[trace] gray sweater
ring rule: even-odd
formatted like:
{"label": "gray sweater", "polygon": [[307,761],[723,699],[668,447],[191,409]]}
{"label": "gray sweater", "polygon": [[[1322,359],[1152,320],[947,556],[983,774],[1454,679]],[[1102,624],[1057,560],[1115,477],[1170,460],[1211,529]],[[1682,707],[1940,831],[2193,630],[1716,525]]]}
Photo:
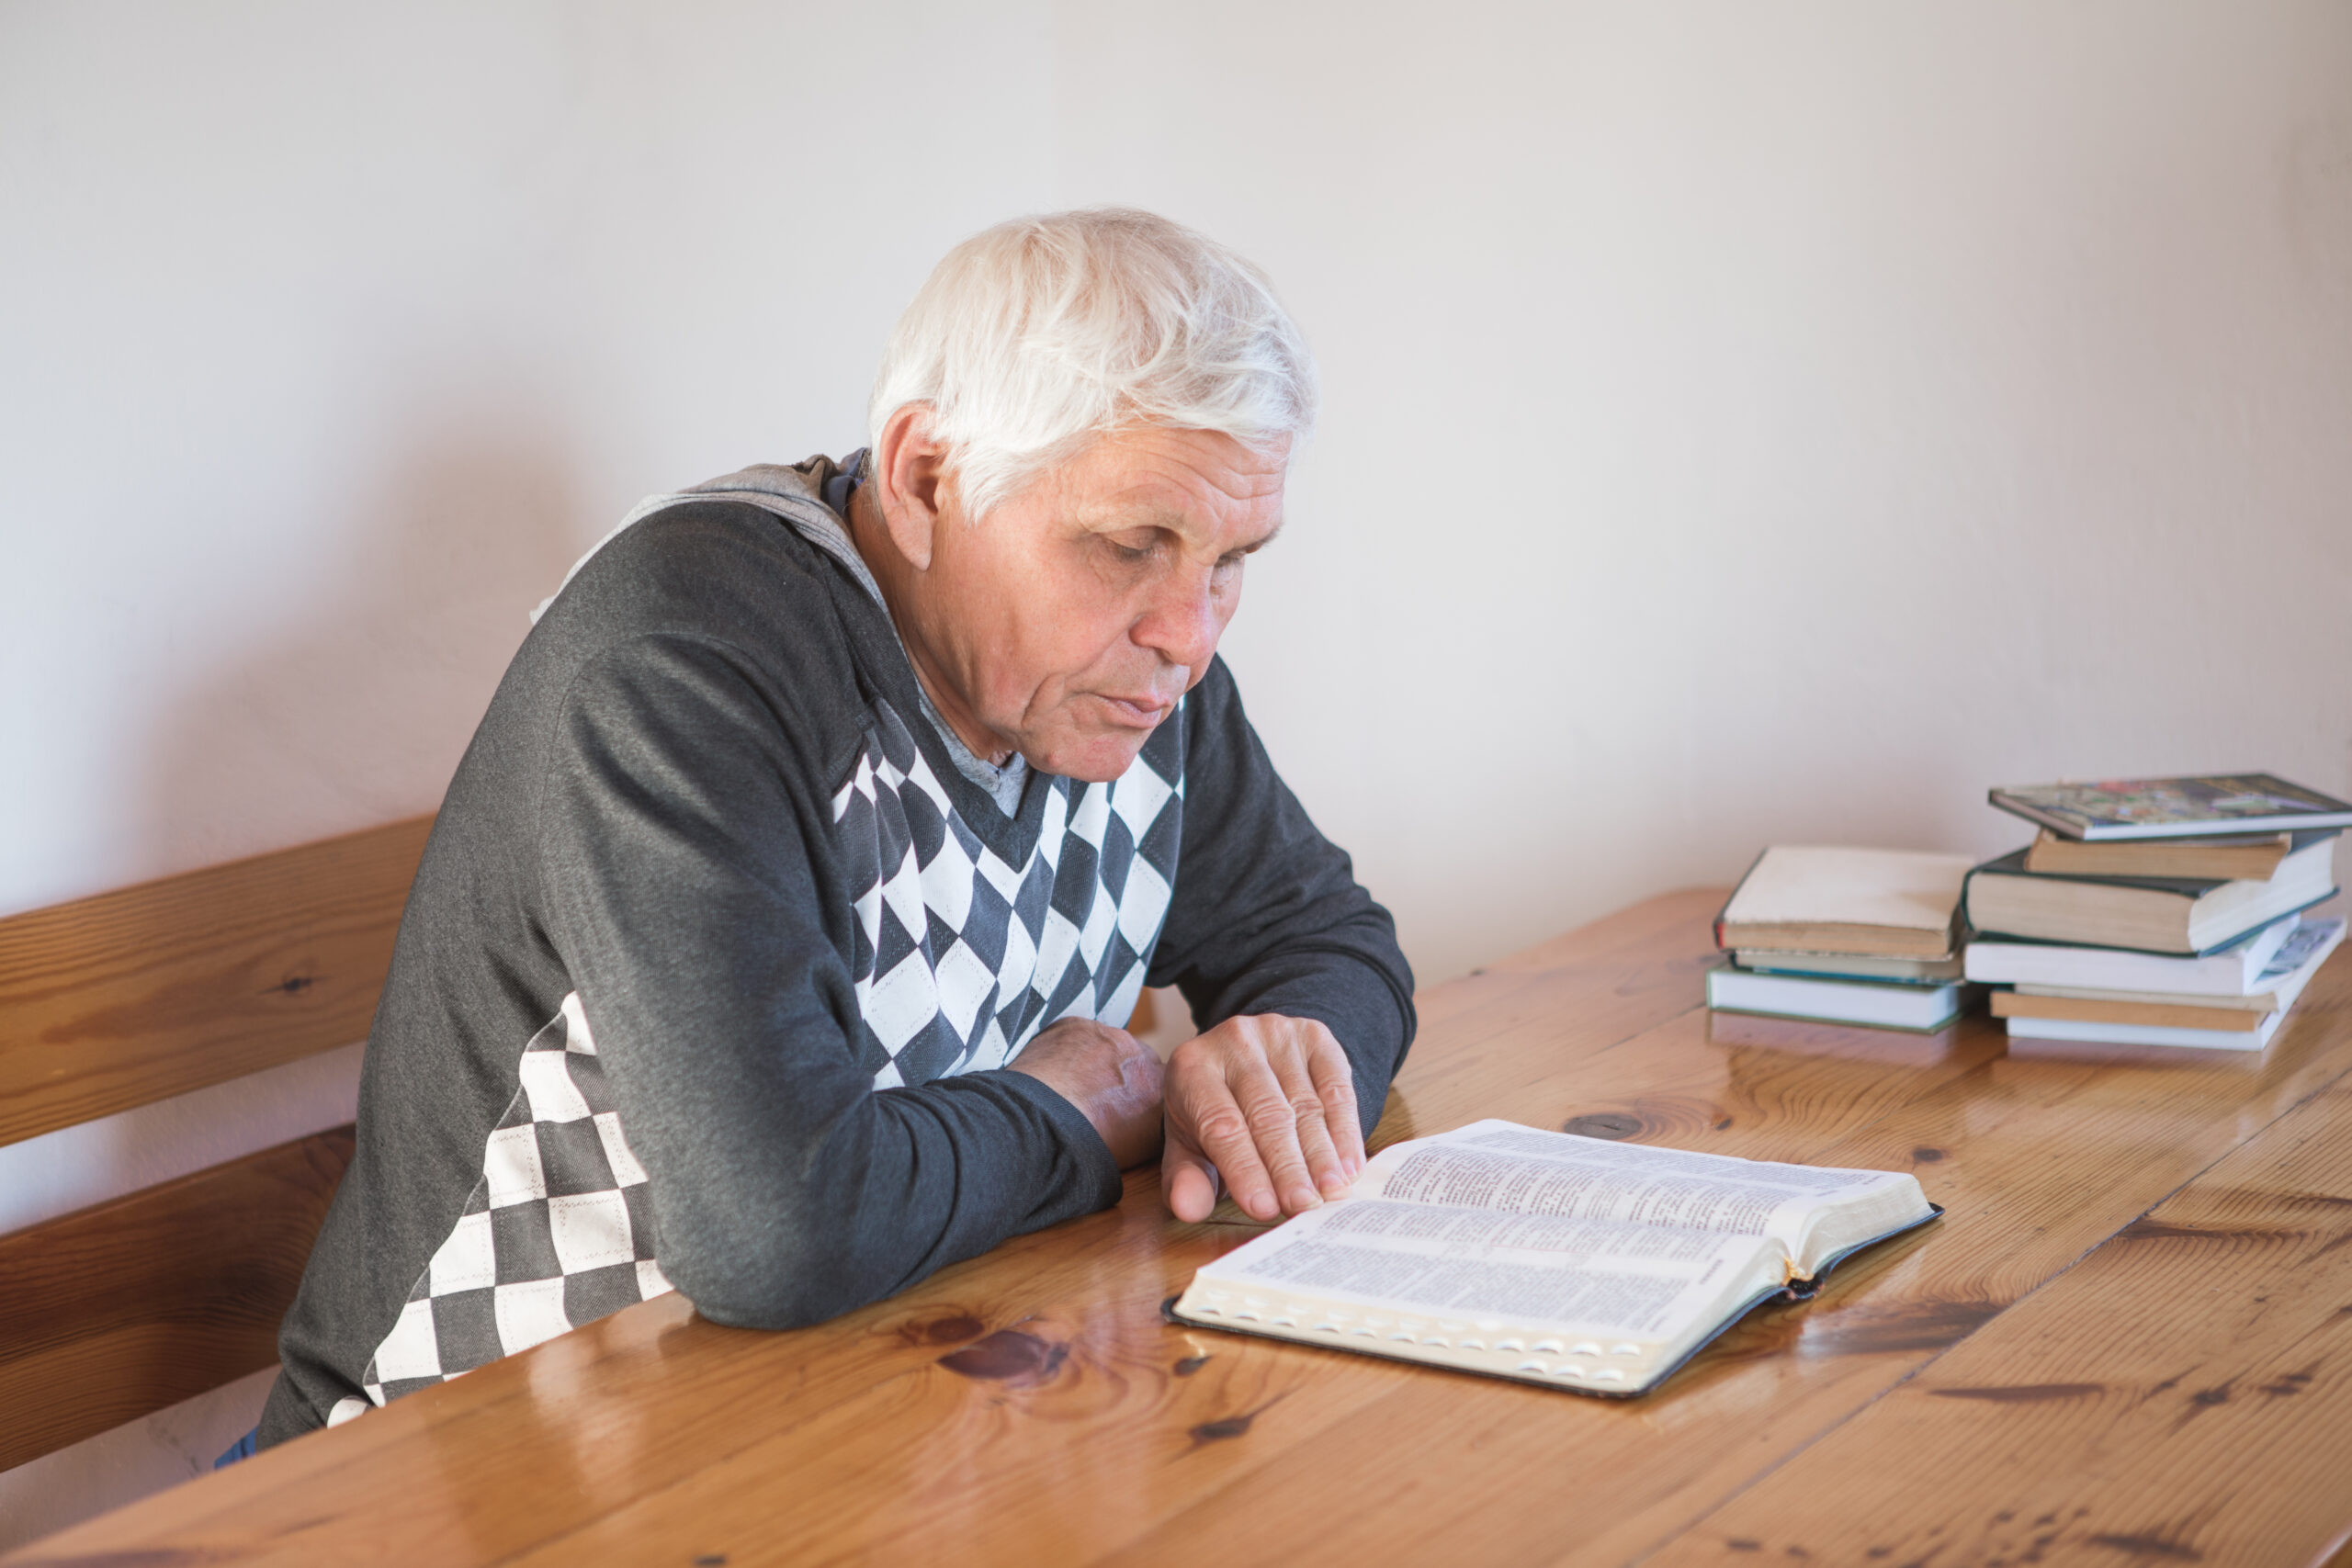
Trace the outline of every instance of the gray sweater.
{"label": "gray sweater", "polygon": [[1106,1148],[1081,1114],[1050,1088],[1004,1067],[1046,1024],[1073,1015],[1123,1021],[1143,984],[1178,984],[1201,1020],[1272,1011],[1323,1021],[1350,1054],[1367,1129],[1412,1036],[1411,981],[1389,921],[1276,775],[1218,661],[1118,781],[1099,785],[1033,773],[1011,814],[954,766],[888,618],[820,502],[831,462],[763,471],[777,498],[680,497],[607,541],[571,579],[518,651],[453,780],[406,909],[362,1073],[357,1147],[280,1334],[282,1366],[260,1428],[264,1445],[358,1413],[674,1287],[716,1322],[774,1328],[809,1325],[888,1295],[1006,1238],[1114,1203],[1121,1189]]}

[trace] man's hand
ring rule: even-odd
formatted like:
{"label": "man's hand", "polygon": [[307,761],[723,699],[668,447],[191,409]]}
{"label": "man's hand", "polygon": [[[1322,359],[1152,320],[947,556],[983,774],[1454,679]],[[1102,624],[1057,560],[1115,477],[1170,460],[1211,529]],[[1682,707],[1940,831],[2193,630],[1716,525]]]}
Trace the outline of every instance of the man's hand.
{"label": "man's hand", "polygon": [[1215,1205],[1219,1175],[1243,1211],[1262,1221],[1304,1212],[1342,1194],[1365,1163],[1351,1063],[1329,1029],[1320,1022],[1270,1014],[1233,1018],[1175,1048],[1166,1068],[1166,1139],[1161,1166],[1164,1200],[1176,1218],[1193,1223],[1206,1218]]}
{"label": "man's hand", "polygon": [[1156,1055],[1125,1031],[1087,1019],[1069,1018],[1043,1030],[1007,1067],[1041,1079],[1071,1102],[1092,1124],[1122,1170],[1144,1163],[1159,1151],[1162,1127],[1162,1066]]}

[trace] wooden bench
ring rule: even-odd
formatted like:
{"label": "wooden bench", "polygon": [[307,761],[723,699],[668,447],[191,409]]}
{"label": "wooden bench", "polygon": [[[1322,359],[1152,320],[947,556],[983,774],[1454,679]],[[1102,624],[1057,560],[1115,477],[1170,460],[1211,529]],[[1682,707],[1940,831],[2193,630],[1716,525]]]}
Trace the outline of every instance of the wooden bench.
{"label": "wooden bench", "polygon": [[[422,818],[0,919],[0,1145],[6,1145],[243,1077],[364,1039],[387,973],[394,934],[432,820]],[[273,1365],[277,1328],[354,1145],[348,1125],[271,1147],[0,1237],[0,1471],[24,1462]]]}

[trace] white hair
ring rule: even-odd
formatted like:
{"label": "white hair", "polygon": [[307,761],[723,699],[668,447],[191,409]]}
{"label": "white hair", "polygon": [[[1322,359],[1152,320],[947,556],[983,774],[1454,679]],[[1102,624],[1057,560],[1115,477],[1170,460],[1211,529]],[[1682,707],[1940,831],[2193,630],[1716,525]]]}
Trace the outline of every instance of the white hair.
{"label": "white hair", "polygon": [[1261,270],[1233,251],[1182,225],[1140,209],[1101,208],[1012,220],[965,240],[939,263],[891,332],[869,405],[869,439],[877,450],[888,421],[908,404],[928,405],[930,435],[945,446],[967,515],[977,518],[1013,496],[1041,471],[1113,431],[1141,424],[1220,432],[1260,452],[1311,435],[1319,398],[1308,345]]}

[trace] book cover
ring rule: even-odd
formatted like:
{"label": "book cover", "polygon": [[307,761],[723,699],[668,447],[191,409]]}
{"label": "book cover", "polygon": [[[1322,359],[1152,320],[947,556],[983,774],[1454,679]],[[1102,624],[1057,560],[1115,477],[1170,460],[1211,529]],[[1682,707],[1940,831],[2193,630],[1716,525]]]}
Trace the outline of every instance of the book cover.
{"label": "book cover", "polygon": [[2252,835],[2087,841],[2067,838],[2044,826],[2027,852],[2026,868],[2033,873],[2078,874],[2096,875],[2209,878],[2226,880],[2262,879],[2272,876],[2290,855],[2321,840],[2335,838],[2341,830],[2333,829]]}
{"label": "book cover", "polygon": [[2224,880],[2030,872],[2022,849],[1982,864],[1970,872],[1963,906],[1969,925],[1977,932],[2193,956],[2214,953],[2249,930],[2315,905],[2333,896],[2331,844],[2324,840],[2290,856],[2270,880]]}
{"label": "book cover", "polygon": [[[2291,1008],[2305,986],[2343,940],[2346,920],[2338,917],[2301,920],[2243,995],[2218,995],[2190,991],[2125,990],[2018,985],[2014,991],[1996,991],[1993,998],[1995,1016],[2073,1018],[2088,1021],[2129,1022],[2246,1030],[2255,1029],[2262,1015]],[[2204,1015],[2195,1019],[2146,1012],[2148,1007],[2168,1012],[2185,1010]]]}
{"label": "book cover", "polygon": [[1987,798],[1997,807],[2048,827],[2070,838],[2094,841],[2352,827],[2352,805],[2264,773],[2052,784],[1993,789]]}
{"label": "book cover", "polygon": [[2243,1052],[2255,1052],[2266,1048],[2287,1015],[2278,1011],[2267,1015],[2253,1032],[2222,1031],[2033,1018],[2010,1018],[2005,1021],[2006,1032],[2010,1039],[2118,1046],[2147,1046]]}
{"label": "book cover", "polygon": [[1969,987],[1958,981],[1931,986],[1894,979],[1838,978],[1778,975],[1717,967],[1707,975],[1706,996],[1710,1009],[1802,1019],[1830,1023],[1932,1032],[1951,1022],[1964,1010]]}
{"label": "book cover", "polygon": [[2186,995],[2245,996],[2257,988],[2258,981],[2300,928],[2297,917],[2288,914],[2204,955],[2183,956],[2028,938],[1975,939],[1967,943],[1964,965],[1966,977],[1979,983],[2055,986],[2109,991],[2143,991]]}
{"label": "book cover", "polygon": [[2098,886],[2142,888],[2173,895],[2192,901],[2232,879],[2206,878],[2109,875],[2078,872],[2037,872],[2027,869],[2026,861],[2030,849],[2020,848],[1971,869],[1971,881],[1979,876],[2013,875],[2044,881],[2074,882]]}

